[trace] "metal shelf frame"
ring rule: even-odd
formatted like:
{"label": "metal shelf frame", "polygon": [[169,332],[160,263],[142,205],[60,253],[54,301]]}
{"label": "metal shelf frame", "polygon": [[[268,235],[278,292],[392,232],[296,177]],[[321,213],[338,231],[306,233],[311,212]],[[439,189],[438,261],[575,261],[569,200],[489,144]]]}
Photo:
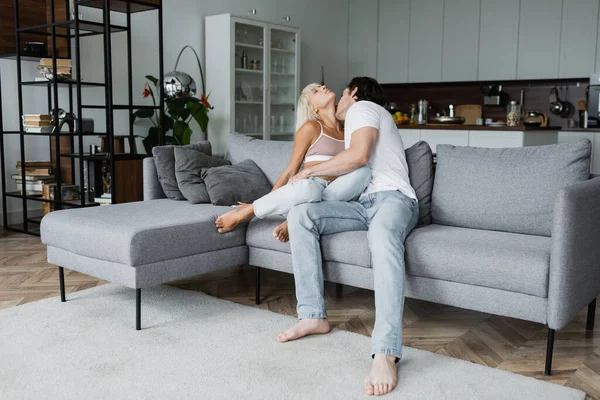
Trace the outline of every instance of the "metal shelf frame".
{"label": "metal shelf frame", "polygon": [[[15,0],[15,31],[17,53],[1,57],[16,60],[18,85],[17,90],[19,121],[19,130],[5,130],[0,96],[0,171],[6,171],[6,162],[4,140],[4,135],[19,135],[20,155],[21,164],[25,166],[25,136],[47,136],[55,148],[54,165],[57,193],[61,193],[61,189],[66,177],[61,177],[61,159],[71,159],[71,181],[80,186],[81,200],[73,201],[64,201],[60,198],[51,200],[25,194],[23,191],[7,192],[6,172],[1,178],[3,229],[39,236],[39,217],[28,217],[28,201],[52,203],[57,210],[64,208],[97,206],[98,203],[88,201],[84,188],[84,162],[103,159],[84,153],[82,138],[92,136],[107,136],[107,153],[101,157],[109,160],[112,173],[111,188],[113,203],[116,198],[115,189],[115,160],[141,159],[146,156],[139,154],[114,154],[114,110],[127,110],[129,114],[129,136],[134,137],[134,110],[145,108],[159,110],[161,120],[164,120],[164,89],[159,84],[159,94],[160,104],[156,106],[134,106],[133,101],[133,92],[131,12],[157,11],[158,27],[159,79],[161,83],[164,75],[163,48],[163,17],[162,0],[156,4],[146,1],[125,0],[49,0],[50,14],[50,23],[42,25],[23,27],[19,26],[19,1]],[[67,38],[67,58],[72,60],[75,76],[73,82],[45,81],[23,81],[21,62],[34,61],[41,58],[22,55],[20,45],[21,34],[27,32],[50,37],[52,50],[51,57],[53,70],[57,71],[57,38]],[[53,133],[39,133],[25,132],[20,116],[24,114],[23,93],[23,86],[32,86],[46,88],[47,94],[48,111],[54,113],[55,129]],[[128,105],[115,105],[113,101],[112,34],[123,32],[127,35]],[[104,69],[104,82],[81,82],[81,39],[93,35],[103,35]],[[83,133],[82,111],[88,109],[105,109],[106,133]],[[69,127],[69,132],[60,132],[58,116],[59,101],[58,90],[63,87],[68,87],[68,107],[61,107],[77,116],[75,129]],[[87,106],[82,103],[82,87],[103,87],[105,92],[105,106]],[[22,200],[22,224],[17,227],[8,225],[7,198],[18,198]],[[79,19],[79,7],[90,7],[102,9],[102,22],[93,22]],[[56,21],[55,6],[59,1],[64,1],[67,10],[72,11],[73,19],[65,21]],[[60,154],[60,137],[71,136],[72,154]],[[111,12],[126,13],[126,26],[115,25],[111,24]],[[78,159],[79,181],[76,183],[75,164]],[[25,183],[26,169],[21,168],[21,180]],[[0,94],[2,93],[2,83],[0,74]],[[164,130],[160,142],[164,145]],[[78,137],[78,147],[73,141]],[[36,226],[30,227],[30,223]]]}

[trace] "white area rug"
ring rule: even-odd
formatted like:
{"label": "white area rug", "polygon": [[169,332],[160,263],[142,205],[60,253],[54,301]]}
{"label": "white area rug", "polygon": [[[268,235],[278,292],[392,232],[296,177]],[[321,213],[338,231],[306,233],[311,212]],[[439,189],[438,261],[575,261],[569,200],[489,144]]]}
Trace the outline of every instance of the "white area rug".
{"label": "white area rug", "polygon": [[[362,392],[363,380],[370,367],[370,337],[337,330],[328,335],[308,338],[285,344],[274,342],[274,336],[295,322],[294,318],[217,299],[204,294],[163,286],[142,290],[142,331],[135,331],[135,291],[112,284],[68,295],[66,304],[54,298],[0,311],[0,398],[7,399],[278,399],[339,399],[368,398]],[[404,359],[400,363],[399,386],[388,398],[409,400],[476,399],[584,399],[584,392],[427,352],[405,347]]]}

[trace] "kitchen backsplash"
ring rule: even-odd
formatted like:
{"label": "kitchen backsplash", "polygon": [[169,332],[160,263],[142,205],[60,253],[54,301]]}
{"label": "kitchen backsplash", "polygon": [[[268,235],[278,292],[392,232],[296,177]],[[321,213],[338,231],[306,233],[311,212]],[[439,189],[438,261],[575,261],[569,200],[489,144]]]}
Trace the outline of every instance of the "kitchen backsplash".
{"label": "kitchen backsplash", "polygon": [[[501,119],[506,121],[506,106],[489,106],[483,105],[483,93],[480,87],[491,84],[501,84],[507,96],[507,102],[513,100],[519,102],[521,89],[525,89],[524,100],[524,111],[532,110],[544,113],[549,116],[549,125],[567,128],[569,119],[573,119],[578,126],[579,121],[578,102],[585,99],[589,78],[563,80],[488,82],[434,83],[408,84],[383,84],[387,100],[396,102],[398,111],[408,114],[411,104],[417,104],[419,99],[426,99],[435,112],[442,114],[442,110],[448,110],[448,105],[473,104],[482,105],[483,118]],[[550,88],[558,87],[561,99],[573,103],[575,111],[570,118],[562,118],[549,112]]]}

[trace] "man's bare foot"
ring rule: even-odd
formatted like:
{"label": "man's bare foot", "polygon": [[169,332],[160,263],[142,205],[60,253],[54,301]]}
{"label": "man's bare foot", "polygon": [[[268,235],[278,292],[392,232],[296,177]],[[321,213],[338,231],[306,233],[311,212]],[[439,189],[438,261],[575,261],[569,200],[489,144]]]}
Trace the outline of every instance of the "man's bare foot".
{"label": "man's bare foot", "polygon": [[289,242],[288,224],[287,220],[275,228],[273,235],[276,239],[283,243]]}
{"label": "man's bare foot", "polygon": [[298,339],[305,336],[316,334],[324,334],[329,333],[331,329],[327,319],[323,318],[324,319],[302,319],[295,325],[291,328],[280,334],[276,338],[276,340],[281,343]]}
{"label": "man's bare foot", "polygon": [[370,374],[366,377],[364,389],[365,394],[378,396],[387,394],[395,388],[397,384],[397,365],[395,362],[396,357],[382,354],[375,354]]}
{"label": "man's bare foot", "polygon": [[246,207],[239,209],[234,210],[226,213],[217,218],[215,224],[219,233],[224,233],[232,231],[238,224],[250,220],[254,215],[254,211],[252,206],[250,207]]}

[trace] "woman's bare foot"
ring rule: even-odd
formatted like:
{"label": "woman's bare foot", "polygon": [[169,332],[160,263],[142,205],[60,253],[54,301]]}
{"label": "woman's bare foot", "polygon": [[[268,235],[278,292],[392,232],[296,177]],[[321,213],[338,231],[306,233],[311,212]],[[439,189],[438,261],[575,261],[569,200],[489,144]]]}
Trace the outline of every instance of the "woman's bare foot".
{"label": "woman's bare foot", "polygon": [[395,362],[396,357],[382,354],[375,354],[370,374],[366,377],[364,389],[365,394],[378,396],[387,394],[395,388],[397,384],[397,365]]}
{"label": "woman's bare foot", "polygon": [[280,334],[276,338],[276,340],[281,343],[298,339],[305,336],[316,334],[324,334],[329,333],[331,329],[327,319],[323,318],[324,319],[302,319],[295,325],[291,328]]}
{"label": "woman's bare foot", "polygon": [[250,220],[254,215],[254,208],[252,206],[234,210],[226,213],[217,218],[215,224],[219,233],[224,233],[232,231],[238,224]]}
{"label": "woman's bare foot", "polygon": [[283,243],[289,242],[288,224],[287,220],[275,228],[273,235],[276,239]]}

